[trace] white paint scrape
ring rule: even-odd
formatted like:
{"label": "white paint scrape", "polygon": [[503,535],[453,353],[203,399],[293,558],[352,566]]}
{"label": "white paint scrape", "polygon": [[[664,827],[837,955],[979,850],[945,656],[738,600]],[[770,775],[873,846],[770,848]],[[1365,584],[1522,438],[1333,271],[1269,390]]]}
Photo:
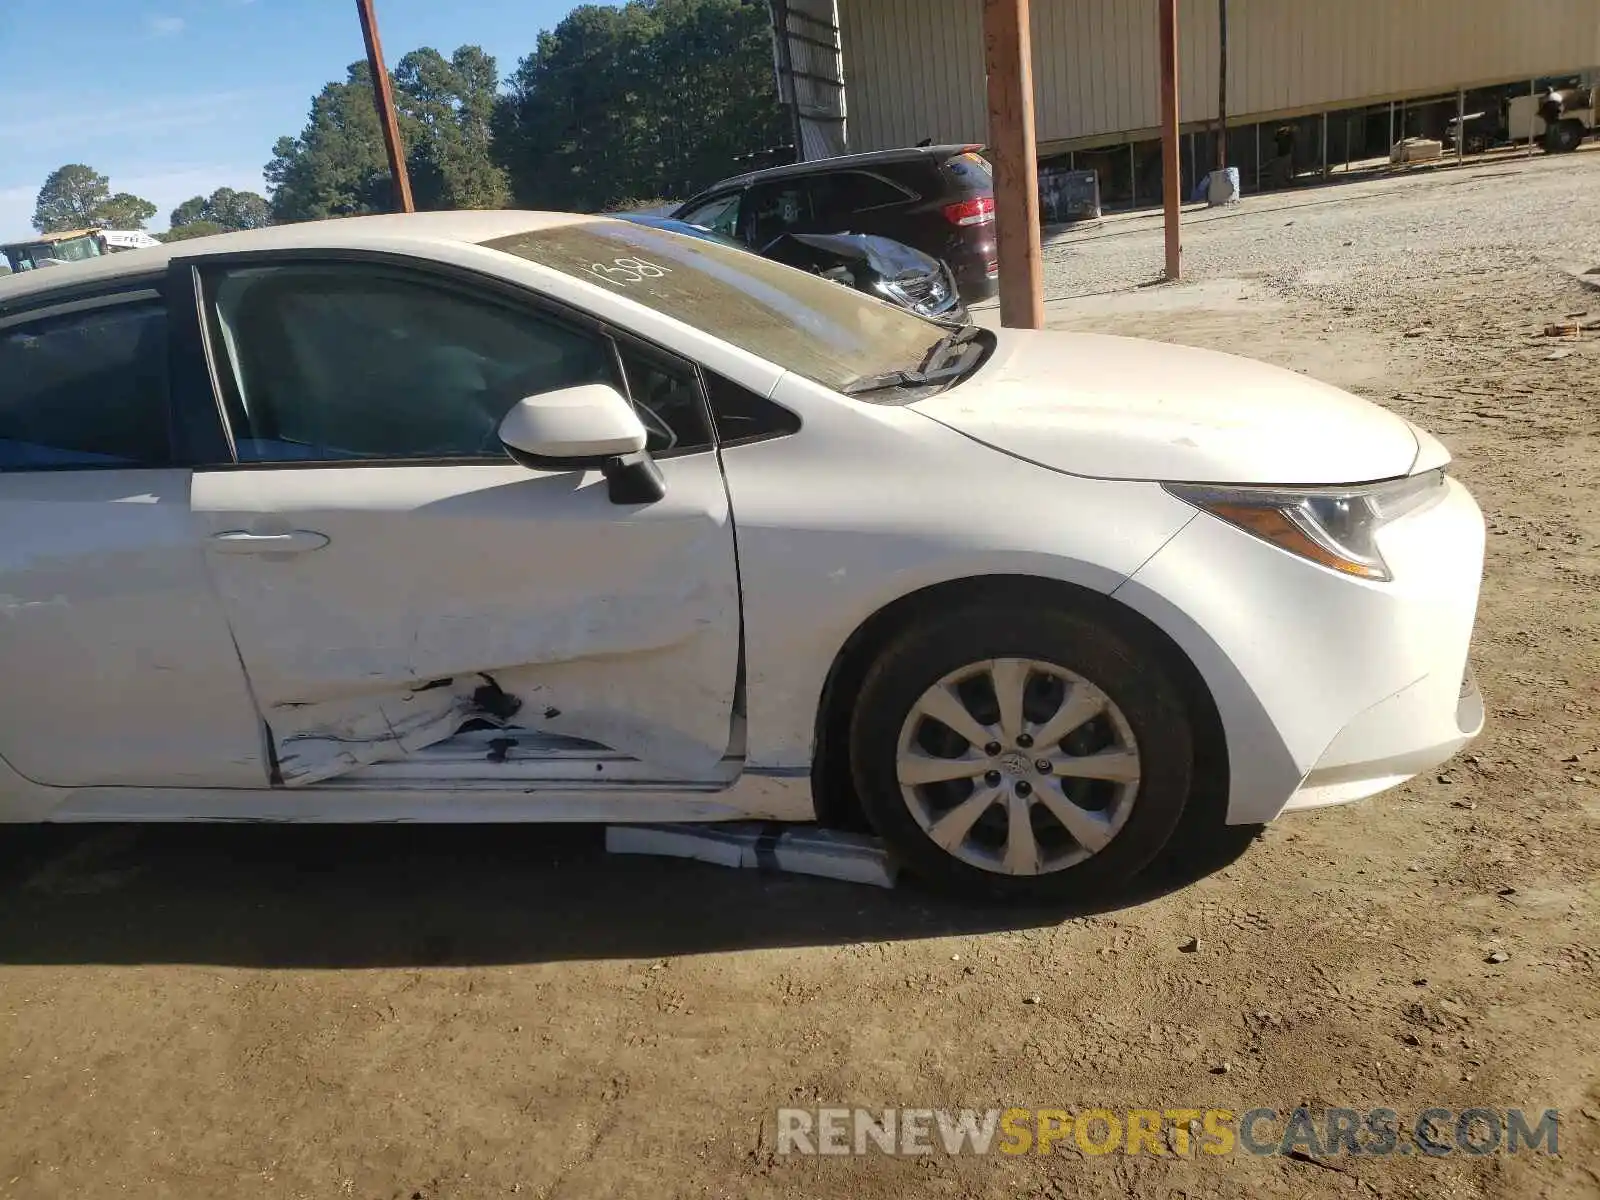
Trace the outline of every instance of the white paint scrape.
{"label": "white paint scrape", "polygon": [[783,871],[893,888],[898,868],[878,838],[815,827],[748,823],[644,825],[611,825],[606,829],[606,848],[609,853],[650,855],[690,859],[727,867]]}

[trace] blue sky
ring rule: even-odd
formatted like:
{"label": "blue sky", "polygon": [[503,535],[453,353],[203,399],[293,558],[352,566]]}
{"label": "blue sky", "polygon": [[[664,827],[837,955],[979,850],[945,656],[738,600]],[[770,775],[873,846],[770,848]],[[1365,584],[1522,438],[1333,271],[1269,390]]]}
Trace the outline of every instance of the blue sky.
{"label": "blue sky", "polygon": [[[159,207],[150,229],[165,229],[168,212],[185,198],[224,186],[265,192],[261,171],[278,136],[301,131],[314,92],[365,55],[354,0],[83,0],[68,6],[49,0],[0,0],[0,227],[0,242],[28,235],[36,194],[47,173],[66,162],[83,162],[110,176],[111,188],[144,196]],[[575,3],[566,0],[376,0],[385,57],[391,67],[407,51],[429,44],[447,55],[459,44],[476,43],[497,57],[502,78]]]}

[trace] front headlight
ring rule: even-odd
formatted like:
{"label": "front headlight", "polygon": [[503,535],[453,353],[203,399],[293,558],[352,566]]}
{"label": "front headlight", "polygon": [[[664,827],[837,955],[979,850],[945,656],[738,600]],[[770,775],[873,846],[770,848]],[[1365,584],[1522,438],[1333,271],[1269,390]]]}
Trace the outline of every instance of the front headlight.
{"label": "front headlight", "polygon": [[1445,495],[1445,477],[1442,469],[1381,483],[1336,487],[1290,488],[1164,483],[1167,492],[1288,552],[1345,574],[1384,582],[1393,578],[1378,548],[1375,536],[1385,525],[1438,501]]}

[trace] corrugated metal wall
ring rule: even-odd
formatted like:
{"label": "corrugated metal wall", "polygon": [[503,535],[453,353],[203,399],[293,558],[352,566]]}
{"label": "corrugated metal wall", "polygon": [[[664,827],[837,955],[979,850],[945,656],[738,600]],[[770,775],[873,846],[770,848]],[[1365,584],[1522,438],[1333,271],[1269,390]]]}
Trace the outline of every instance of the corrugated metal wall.
{"label": "corrugated metal wall", "polygon": [[986,124],[982,31],[978,0],[841,0],[839,11],[845,62],[845,78],[851,119],[849,140],[852,151],[913,144],[927,136],[941,142],[981,140]]}
{"label": "corrugated metal wall", "polygon": [[809,160],[842,154],[845,150],[847,109],[837,26],[838,19],[835,0],[772,0],[776,76],[781,98],[796,108],[802,158]]}
{"label": "corrugated metal wall", "polygon": [[[1229,119],[1243,121],[1418,95],[1600,66],[1600,4],[1595,0],[1229,0]],[[980,0],[839,0],[853,151],[911,144],[927,136],[939,141],[983,141],[986,125]],[[1032,0],[1038,137],[1042,143],[1116,141],[1119,134],[1151,132],[1159,123],[1157,0]],[[1185,123],[1215,118],[1217,104],[1218,0],[1180,0],[1180,105]]]}

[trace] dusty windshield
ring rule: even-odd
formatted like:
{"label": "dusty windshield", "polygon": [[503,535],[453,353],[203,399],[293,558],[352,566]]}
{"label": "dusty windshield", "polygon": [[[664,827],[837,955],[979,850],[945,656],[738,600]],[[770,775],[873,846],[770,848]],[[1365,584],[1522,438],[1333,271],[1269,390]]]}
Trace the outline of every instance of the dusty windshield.
{"label": "dusty windshield", "polygon": [[837,390],[867,378],[919,368],[949,330],[836,283],[776,264],[747,251],[646,226],[617,221],[597,220],[490,240],[488,246],[598,284],[720,338],[748,352]]}

